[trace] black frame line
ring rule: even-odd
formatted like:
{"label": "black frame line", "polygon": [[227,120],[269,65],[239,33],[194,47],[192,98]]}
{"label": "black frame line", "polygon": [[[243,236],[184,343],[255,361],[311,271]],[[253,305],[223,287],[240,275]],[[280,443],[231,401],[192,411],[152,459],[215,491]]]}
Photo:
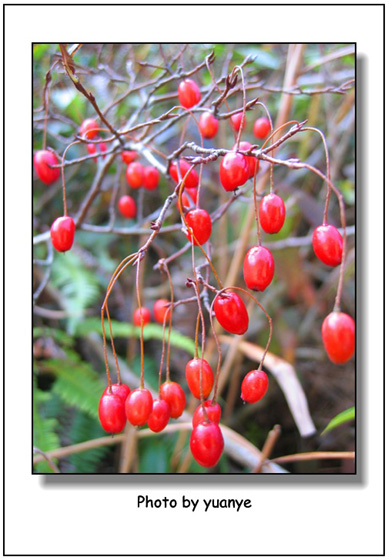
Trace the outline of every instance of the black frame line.
{"label": "black frame line", "polygon": [[[49,478],[86,477],[132,477],[137,478],[142,476],[163,477],[177,477],[181,478],[189,477],[193,477],[194,479],[206,477],[221,477],[221,482],[225,481],[225,477],[235,478],[236,477],[261,477],[277,479],[290,476],[299,477],[303,476],[312,477],[355,477],[359,474],[357,471],[358,458],[357,447],[357,406],[355,406],[355,467],[354,473],[284,473],[280,474],[266,473],[160,473],[59,473],[44,473],[42,477]],[[42,476],[42,473],[33,472],[33,413],[31,413],[31,474],[34,476]],[[354,381],[355,391],[355,403],[357,403],[357,334],[356,332]],[[357,44],[349,42],[341,43],[342,44],[355,46],[355,62],[354,66],[355,74],[355,91],[357,91]],[[355,164],[355,217],[357,214],[357,167]],[[357,276],[357,261],[355,258],[355,276],[354,281],[356,294],[357,290],[356,280]],[[31,46],[31,68],[33,61],[33,49],[35,42]],[[279,42],[275,44],[289,45],[297,43],[287,42]],[[31,100],[33,92],[33,76],[31,76]],[[357,319],[357,297],[355,303],[355,319]],[[31,143],[33,146],[33,123],[32,121]],[[126,43],[118,42],[112,42],[111,45],[121,45]],[[310,45],[317,44],[314,42],[303,42],[303,44]],[[320,42],[321,45],[332,44],[334,42]],[[355,108],[357,114],[357,97],[355,97]],[[237,42],[236,45],[244,45],[252,43],[243,43]],[[86,42],[85,45],[91,45],[96,44],[91,42]],[[135,43],[138,44],[158,44],[156,43]],[[355,131],[356,133],[357,120],[355,118]],[[69,45],[78,41],[68,41]],[[33,320],[33,301],[32,303],[32,322]],[[55,45],[55,43],[46,43],[44,44]],[[33,173],[32,159],[31,161],[32,173]],[[170,44],[181,44],[172,42]],[[189,43],[194,45],[199,43]],[[31,399],[32,397],[32,387],[31,389]],[[33,207],[31,211],[33,216]]]}

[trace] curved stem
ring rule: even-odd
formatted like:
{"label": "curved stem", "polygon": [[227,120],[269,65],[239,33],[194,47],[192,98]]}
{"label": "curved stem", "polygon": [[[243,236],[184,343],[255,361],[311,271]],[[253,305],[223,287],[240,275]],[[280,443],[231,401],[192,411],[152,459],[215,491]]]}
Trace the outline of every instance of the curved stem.
{"label": "curved stem", "polygon": [[319,134],[322,140],[324,146],[326,163],[326,175],[329,181],[326,186],[327,186],[327,192],[325,201],[325,205],[323,219],[323,224],[327,223],[328,210],[331,191],[330,182],[331,182],[330,169],[330,164],[328,148],[325,136],[320,130],[314,127],[304,127],[299,130],[304,131],[311,131],[315,132]]}
{"label": "curved stem", "polygon": [[253,195],[254,201],[255,219],[256,223],[256,227],[258,242],[258,246],[261,246],[261,237],[260,228],[259,217],[257,201],[256,179],[256,174],[254,177],[254,191]]}
{"label": "curved stem", "polygon": [[[140,388],[143,389],[144,387],[144,338],[143,336],[144,322],[141,314],[140,317],[140,345],[141,361],[140,384]],[[138,307],[141,308],[141,302],[139,282],[140,266],[141,259],[137,257],[136,264],[136,293],[137,297]]]}
{"label": "curved stem", "polygon": [[246,121],[246,89],[244,75],[243,71],[241,67],[242,66],[235,66],[235,68],[233,71],[236,69],[240,72],[242,81],[243,103],[243,116],[240,125],[237,137],[236,144],[236,149],[240,148],[239,147],[241,135]]}
{"label": "curved stem", "polygon": [[331,190],[333,190],[337,197],[339,203],[340,209],[341,226],[343,230],[343,247],[342,258],[340,268],[340,273],[334,307],[334,311],[339,311],[342,294],[344,278],[347,246],[346,221],[344,201],[342,194],[334,185],[331,180],[316,168],[306,163],[302,163],[297,161],[285,161],[262,154],[261,155],[263,159],[272,163],[282,165],[292,169],[307,169],[311,171],[327,183]]}
{"label": "curved stem", "polygon": [[174,305],[174,293],[172,279],[167,265],[165,263],[164,268],[167,275],[169,283],[170,291],[170,302],[169,323],[167,343],[166,371],[169,379],[170,376],[170,354],[171,344],[170,344],[172,325],[172,321]]}
{"label": "curved stem", "polygon": [[[182,195],[184,188],[184,184],[188,175],[195,166],[196,165],[192,165],[186,173],[181,182],[178,186],[179,187],[178,194],[178,208],[182,219],[187,230],[190,234],[192,238],[199,244],[197,245],[208,262],[210,266],[218,284],[221,289],[223,287],[218,275],[209,257],[202,247],[199,243],[192,229],[188,224],[185,218],[185,216],[182,210],[183,206],[182,205]],[[192,241],[193,245],[195,243]]]}
{"label": "curved stem", "polygon": [[81,143],[79,142],[81,141],[77,140],[68,145],[65,149],[62,156],[62,165],[61,169],[62,181],[63,201],[64,211],[64,216],[67,216],[67,209],[66,192],[65,185],[64,166],[64,162],[65,156],[70,147],[76,144]]}

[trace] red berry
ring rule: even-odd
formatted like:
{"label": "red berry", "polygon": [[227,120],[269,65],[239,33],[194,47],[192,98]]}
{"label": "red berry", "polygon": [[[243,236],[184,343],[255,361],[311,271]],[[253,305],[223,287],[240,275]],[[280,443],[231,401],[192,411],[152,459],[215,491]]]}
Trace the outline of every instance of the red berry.
{"label": "red berry", "polygon": [[112,393],[107,393],[104,391],[100,399],[98,413],[101,424],[104,430],[109,433],[118,433],[122,431],[126,423],[125,408],[123,399],[119,395]]}
{"label": "red berry", "polygon": [[52,183],[59,178],[60,174],[60,168],[50,168],[49,165],[58,165],[58,161],[56,156],[51,152],[47,150],[39,150],[34,156],[34,166],[39,179],[44,183],[48,185]]}
{"label": "red berry", "polygon": [[131,392],[128,396],[125,402],[125,411],[128,421],[135,426],[141,426],[146,423],[152,411],[153,401],[150,391],[144,388],[138,388]]}
{"label": "red berry", "polygon": [[233,334],[243,334],[247,331],[249,323],[249,317],[244,303],[240,296],[234,292],[229,290],[219,295],[217,295],[214,304],[215,315],[218,321],[224,329]]}
{"label": "red berry", "polygon": [[[192,205],[197,203],[197,199],[198,193],[197,189],[193,188],[189,189],[190,188],[185,188],[182,193],[181,197],[183,209],[187,209],[191,207]],[[178,199],[176,204],[179,211],[179,199]],[[189,200],[189,196],[190,198],[192,200]]]}
{"label": "red berry", "polygon": [[353,318],[347,314],[342,312],[331,312],[324,320],[322,326],[322,338],[325,349],[330,359],[333,363],[340,364],[347,362],[353,356],[355,347],[355,324]]}
{"label": "red berry", "polygon": [[253,370],[247,373],[242,382],[241,391],[241,397],[243,401],[250,403],[254,403],[258,401],[263,398],[267,391],[268,387],[268,376],[264,371],[260,370]]}
{"label": "red berry", "polygon": [[54,247],[57,251],[64,252],[70,250],[74,241],[75,227],[74,219],[68,216],[64,216],[56,219],[53,223],[50,230],[51,240]]}
{"label": "red berry", "polygon": [[323,224],[314,229],[312,240],[313,248],[316,255],[322,262],[330,266],[336,266],[341,263],[343,250],[343,240],[340,233],[334,226]]}
{"label": "red berry", "polygon": [[182,106],[186,108],[190,108],[196,105],[200,101],[201,97],[201,93],[199,88],[197,84],[193,80],[189,79],[186,79],[180,83],[178,87],[178,95],[179,101]]}
{"label": "red berry", "polygon": [[264,231],[271,234],[279,232],[283,225],[285,220],[285,216],[286,212],[284,203],[281,197],[273,193],[270,193],[261,200],[259,208],[259,213],[260,223]]}
{"label": "red berry", "polygon": [[221,456],[224,446],[224,442],[221,430],[218,424],[211,422],[201,422],[192,431],[190,439],[190,448],[194,458],[200,465],[208,468],[216,465]]}
{"label": "red berry", "polygon": [[[220,421],[221,417],[221,408],[218,403],[214,403],[210,400],[204,401],[204,405],[210,422],[215,422],[217,425]],[[195,411],[193,415],[192,421],[193,427],[196,427],[199,423],[206,422],[206,419],[203,410],[202,404],[200,404]]]}
{"label": "red berry", "polygon": [[152,411],[148,419],[148,427],[154,432],[159,432],[163,430],[166,426],[170,418],[170,407],[168,403],[164,400],[160,399],[154,399]]}
{"label": "red berry", "polygon": [[226,191],[233,191],[238,187],[244,185],[250,176],[250,167],[246,156],[236,152],[227,153],[222,159],[220,166],[220,179],[222,185]]}
{"label": "red berry", "polygon": [[131,187],[136,189],[141,187],[143,185],[144,177],[144,169],[142,164],[138,162],[133,162],[128,165],[126,172],[126,178],[128,183]]}
{"label": "red berry", "polygon": [[112,393],[118,396],[123,400],[121,401],[125,401],[127,397],[130,392],[130,389],[126,384],[122,383],[115,383],[110,386],[106,387],[103,393],[103,395]]}
{"label": "red berry", "polygon": [[[187,224],[192,230],[192,234],[188,232],[186,234],[187,238],[196,245],[202,245],[207,242],[210,237],[212,229],[212,222],[210,216],[206,210],[198,208],[188,211],[185,217]],[[193,238],[194,235],[196,239]]]}
{"label": "red berry", "polygon": [[203,112],[200,117],[198,123],[201,134],[204,138],[211,139],[215,137],[218,131],[219,121],[209,112]]}
{"label": "red berry", "polygon": [[271,129],[271,124],[270,122],[267,118],[263,117],[256,120],[253,127],[253,133],[256,137],[260,139],[264,139],[267,136]]}
{"label": "red berry", "polygon": [[137,152],[135,151],[123,151],[121,155],[123,163],[129,164],[133,162],[136,158],[137,156]]}
{"label": "red berry", "polygon": [[181,386],[175,382],[167,381],[161,385],[160,390],[160,394],[161,398],[169,404],[170,408],[170,417],[175,419],[181,416],[184,410],[186,402],[185,394]]}
{"label": "red berry", "polygon": [[90,140],[96,137],[98,133],[98,128],[99,128],[97,123],[94,119],[90,118],[85,120],[84,120],[80,128],[80,136]]}
{"label": "red berry", "polygon": [[[87,144],[87,148],[88,152],[90,155],[97,154],[103,154],[107,151],[107,147],[105,143],[106,142],[101,142],[97,143],[93,143]],[[106,155],[102,155],[102,159],[104,159]],[[93,158],[95,162],[96,160],[97,162],[97,158]]]}
{"label": "red berry", "polygon": [[267,248],[260,246],[254,246],[248,250],[245,256],[243,266],[243,273],[245,282],[248,288],[257,291],[263,291],[272,281],[274,274],[274,260],[272,254]]}
{"label": "red berry", "polygon": [[[231,116],[231,120],[234,128],[236,132],[238,132],[240,128],[241,122],[243,118],[243,112],[239,112]],[[244,119],[243,128],[242,126],[243,130],[244,130],[246,123],[246,118]]]}
{"label": "red berry", "polygon": [[154,190],[157,188],[159,181],[159,172],[155,167],[151,166],[148,166],[144,167],[144,183],[143,185],[145,189],[150,190]]}
{"label": "red berry", "polygon": [[[186,178],[184,189],[193,189],[198,187],[199,179],[198,175],[194,167]],[[191,166],[186,160],[179,160],[179,168],[182,180],[184,178]],[[174,181],[178,183],[179,181],[177,163],[173,161],[169,168],[169,172]]]}
{"label": "red berry", "polygon": [[133,314],[133,324],[140,327],[143,321],[143,326],[147,325],[151,320],[151,313],[148,309],[144,307],[140,307],[135,310]]}
{"label": "red berry", "polygon": [[120,197],[118,204],[118,208],[121,214],[125,217],[131,219],[136,217],[137,209],[136,203],[134,199],[130,196],[129,195],[125,195],[125,196]]}
{"label": "red berry", "polygon": [[201,385],[200,381],[201,375],[201,365],[202,367],[202,376],[203,398],[207,399],[212,389],[214,381],[214,375],[211,367],[206,360],[198,358],[194,358],[187,363],[185,371],[186,379],[190,390],[194,396],[199,399],[201,398]]}
{"label": "red berry", "polygon": [[170,308],[165,306],[171,303],[166,299],[159,299],[155,301],[154,305],[153,310],[155,321],[163,325],[164,321],[164,320],[168,321],[170,316]]}
{"label": "red berry", "polygon": [[[250,178],[254,177],[257,173],[259,169],[259,160],[252,156],[244,156],[246,159],[248,163],[250,172],[249,177]],[[244,151],[248,151],[251,148],[252,144],[246,141],[241,141],[239,145],[239,149]],[[233,149],[237,149],[237,145],[235,145]]]}

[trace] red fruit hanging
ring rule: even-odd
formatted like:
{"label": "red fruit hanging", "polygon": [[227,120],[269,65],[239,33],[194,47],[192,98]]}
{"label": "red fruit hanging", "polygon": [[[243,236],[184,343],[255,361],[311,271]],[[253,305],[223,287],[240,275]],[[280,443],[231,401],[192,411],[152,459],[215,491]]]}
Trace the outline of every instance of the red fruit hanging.
{"label": "red fruit hanging", "polygon": [[[193,235],[188,231],[186,234],[187,238],[196,245],[202,245],[207,242],[211,235],[212,227],[212,222],[210,216],[206,210],[198,208],[188,211],[185,217],[187,224],[192,230]],[[193,234],[194,235],[196,239],[194,239]]]}
{"label": "red fruit hanging", "polygon": [[141,426],[146,423],[152,411],[153,401],[150,391],[144,388],[138,388],[131,392],[128,396],[125,402],[125,411],[128,421],[135,426]]}
{"label": "red fruit hanging", "polygon": [[[107,147],[105,142],[101,142],[97,143],[93,143],[87,144],[87,150],[90,155],[97,154],[103,154],[107,151]],[[106,155],[102,155],[102,159],[104,159]],[[96,160],[97,162],[98,158],[93,158],[95,162]]]}
{"label": "red fruit hanging", "polygon": [[204,422],[197,425],[192,431],[190,439],[190,448],[194,458],[201,466],[209,468],[215,466],[220,458],[224,447],[224,442],[221,430],[218,424],[211,422]]}
{"label": "red fruit hanging", "polygon": [[[254,177],[257,173],[259,169],[259,160],[252,156],[244,156],[246,159],[248,163],[250,172],[249,177],[250,178]],[[241,141],[239,145],[239,149],[244,151],[248,151],[251,148],[252,144],[246,141]],[[234,149],[237,149],[237,143],[234,147]]]}
{"label": "red fruit hanging", "polygon": [[170,316],[170,312],[169,307],[165,306],[171,303],[166,299],[157,299],[154,304],[153,311],[154,317],[156,322],[163,324],[164,320],[168,321]]}
{"label": "red fruit hanging", "polygon": [[263,398],[267,391],[268,387],[268,376],[264,371],[260,370],[252,370],[244,377],[241,388],[241,397],[244,402],[253,403],[258,401]]}
{"label": "red fruit hanging", "polygon": [[238,187],[244,185],[250,176],[250,167],[246,156],[236,152],[230,152],[222,158],[220,166],[220,178],[223,188],[227,191],[233,191]]}
{"label": "red fruit hanging", "polygon": [[125,195],[121,197],[120,198],[118,202],[118,208],[120,212],[123,216],[127,218],[132,219],[136,217],[137,209],[136,203],[134,199],[130,196],[129,195]]}
{"label": "red fruit hanging", "polygon": [[133,162],[136,158],[137,156],[137,152],[135,151],[123,151],[121,155],[123,163],[129,164]]}
{"label": "red fruit hanging", "polygon": [[110,386],[106,387],[103,393],[103,395],[112,393],[120,397],[124,403],[130,391],[130,389],[126,384],[122,383],[115,383]]}
{"label": "red fruit hanging", "polygon": [[145,189],[150,190],[154,190],[157,188],[159,181],[159,172],[156,167],[151,166],[148,166],[144,167],[144,174],[143,185]]}
{"label": "red fruit hanging", "polygon": [[216,318],[222,327],[230,333],[239,335],[243,334],[247,331],[249,323],[249,317],[244,303],[240,296],[234,292],[228,290],[219,295],[216,296],[214,304],[214,310]]}
{"label": "red fruit hanging", "polygon": [[182,106],[186,108],[190,108],[198,104],[201,98],[201,93],[197,83],[190,79],[185,79],[179,84],[178,89],[178,95],[179,101]]}
{"label": "red fruit hanging", "polygon": [[154,399],[152,411],[148,419],[148,427],[154,432],[159,432],[163,430],[166,426],[170,418],[170,407],[168,403],[164,400],[160,399]]}
{"label": "red fruit hanging", "polygon": [[126,172],[126,178],[128,183],[131,187],[136,189],[142,187],[144,180],[144,169],[142,164],[138,162],[133,162],[128,165]]}
{"label": "red fruit hanging", "polygon": [[185,394],[182,388],[177,382],[167,381],[161,385],[160,389],[160,393],[161,399],[165,400],[169,404],[170,408],[170,414],[171,418],[177,418],[181,416],[184,410],[186,402]]}
{"label": "red fruit hanging", "polygon": [[[237,132],[239,131],[242,120],[244,115],[242,111],[231,116],[231,119],[234,130]],[[245,117],[242,129],[244,130],[246,123],[246,119]]]}
{"label": "red fruit hanging", "polygon": [[49,165],[58,165],[58,161],[56,156],[51,152],[47,150],[41,150],[36,152],[33,159],[34,167],[39,179],[45,184],[49,185],[59,178],[60,174],[60,168],[50,168]]}
{"label": "red fruit hanging", "polygon": [[148,308],[142,307],[135,309],[135,310],[133,314],[133,324],[140,327],[143,321],[143,326],[147,325],[151,320],[151,313]]}
{"label": "red fruit hanging", "polygon": [[99,128],[97,123],[94,119],[90,118],[85,120],[84,120],[80,128],[80,136],[85,138],[91,140],[97,136],[98,132],[98,128]]}
{"label": "red fruit hanging", "polygon": [[206,112],[201,114],[200,118],[198,123],[200,131],[203,137],[207,139],[211,139],[215,137],[218,131],[219,122],[210,112]]}
{"label": "red fruit hanging", "polygon": [[124,428],[126,422],[125,407],[124,402],[119,395],[113,393],[106,393],[104,391],[100,399],[98,411],[100,421],[102,426],[105,431],[112,434],[121,432]]}
{"label": "red fruit hanging", "polygon": [[253,127],[253,133],[257,138],[262,139],[266,138],[271,129],[271,124],[270,122],[267,118],[263,117],[256,120]]}
{"label": "red fruit hanging", "polygon": [[352,358],[355,348],[355,324],[353,318],[347,314],[342,312],[332,312],[324,319],[322,326],[322,338],[325,349],[331,361],[336,364],[341,364],[346,362]]}
{"label": "red fruit hanging", "polygon": [[[199,179],[198,175],[194,167],[186,178],[184,188],[187,189],[193,189],[198,187]],[[184,178],[191,166],[186,160],[179,160],[179,168],[182,180]],[[172,162],[169,168],[169,172],[171,176],[177,184],[179,182],[178,171],[178,167],[176,162]]]}
{"label": "red fruit hanging", "polygon": [[185,370],[186,379],[191,392],[197,399],[201,399],[201,385],[200,381],[201,377],[201,365],[202,367],[202,376],[203,398],[207,398],[212,390],[214,381],[214,375],[211,367],[205,359],[198,358],[194,358],[187,363]]}
{"label": "red fruit hanging", "polygon": [[[210,400],[206,400],[208,401],[204,401],[204,406],[206,410],[209,421],[214,422],[217,424],[220,422],[221,416],[221,408],[218,403],[214,403]],[[200,404],[195,411],[193,415],[192,422],[194,428],[200,423],[208,421],[207,420],[204,413],[202,404]]]}
{"label": "red fruit hanging", "polygon": [[50,234],[52,243],[54,247],[57,251],[64,252],[70,250],[74,241],[75,227],[74,219],[68,216],[64,216],[56,219],[53,223],[51,227]]}
{"label": "red fruit hanging", "polygon": [[279,232],[283,225],[284,224],[286,212],[284,203],[281,197],[273,193],[264,196],[260,203],[259,210],[259,217],[261,226],[265,232],[271,234]]}
{"label": "red fruit hanging", "polygon": [[343,250],[343,239],[339,231],[332,225],[323,224],[314,229],[312,240],[313,248],[316,255],[324,264],[331,266],[337,266],[341,263]]}
{"label": "red fruit hanging", "polygon": [[248,288],[257,291],[263,291],[272,281],[274,274],[274,260],[270,251],[266,248],[262,246],[254,246],[248,250],[245,256],[243,266],[243,274],[245,282]]}

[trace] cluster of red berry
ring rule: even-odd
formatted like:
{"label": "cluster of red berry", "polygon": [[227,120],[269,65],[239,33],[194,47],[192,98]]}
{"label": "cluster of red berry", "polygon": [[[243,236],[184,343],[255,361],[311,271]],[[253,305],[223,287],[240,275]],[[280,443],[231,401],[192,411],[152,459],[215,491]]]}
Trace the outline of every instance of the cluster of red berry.
{"label": "cluster of red berry", "polygon": [[[168,378],[159,388],[159,398],[153,399],[149,390],[142,385],[132,391],[123,383],[110,383],[101,396],[99,407],[99,416],[103,429],[112,434],[122,432],[127,419],[133,426],[147,425],[153,432],[161,432],[170,420],[182,416],[186,403],[186,398],[182,386]],[[211,367],[205,359],[196,356],[187,363],[185,371],[188,386],[193,396],[201,401],[193,416],[193,429],[190,440],[190,448],[195,459],[201,466],[212,467],[217,463],[223,451],[224,443],[220,427],[221,409],[215,398],[207,400],[214,386],[215,377]],[[187,238],[194,245],[202,246],[210,239],[212,231],[212,219],[206,210],[198,206],[198,192],[199,178],[194,166],[184,159],[169,163],[168,174],[180,187],[177,205],[183,219]],[[249,142],[238,140],[233,149],[222,157],[219,170],[220,182],[225,191],[234,191],[256,176],[259,169],[259,158],[248,154],[255,149]],[[335,363],[345,363],[354,353],[354,321],[350,316],[335,309],[324,321],[322,327],[322,339],[329,358]],[[248,313],[243,300],[232,287],[218,290],[211,307],[220,325],[231,334],[242,335],[247,331],[249,323]],[[273,280],[275,265],[271,251],[259,243],[247,250],[243,265],[243,276],[247,289],[255,291],[264,291]],[[343,239],[339,231],[332,225],[324,223],[315,229],[312,243],[315,254],[325,265],[338,266],[343,262]],[[142,165],[137,159],[137,151],[122,151],[121,156],[127,167],[126,178],[130,188],[152,190],[158,188],[159,172],[155,167]],[[263,231],[269,234],[279,233],[285,221],[286,211],[282,198],[273,192],[272,191],[261,199],[258,210],[258,220]],[[268,387],[268,378],[260,362],[259,368],[246,374],[241,384],[241,397],[244,402],[255,403],[264,397]],[[74,239],[75,223],[65,212],[64,216],[57,218],[51,226],[52,245],[59,251],[70,250]],[[59,178],[60,170],[56,156],[49,149],[35,153],[34,164],[38,177],[47,185]],[[94,119],[87,119],[81,124],[80,135],[88,140],[96,139],[86,146],[90,154],[104,154],[107,145],[97,135],[99,128]],[[201,101],[201,90],[193,80],[185,79],[178,87],[179,103],[186,109],[191,109]],[[198,125],[203,138],[212,139],[217,135],[219,121],[211,112],[201,112]],[[164,325],[170,320],[170,301],[160,299],[155,302],[153,310],[155,321]],[[125,218],[134,218],[137,212],[135,200],[127,194],[119,199],[118,209]],[[273,128],[268,118],[260,118],[254,122],[253,133],[259,139],[265,139]],[[133,314],[133,323],[143,329],[151,320],[151,312],[145,307],[138,307]],[[231,116],[231,125],[240,136],[245,126],[245,112],[238,112]]]}

